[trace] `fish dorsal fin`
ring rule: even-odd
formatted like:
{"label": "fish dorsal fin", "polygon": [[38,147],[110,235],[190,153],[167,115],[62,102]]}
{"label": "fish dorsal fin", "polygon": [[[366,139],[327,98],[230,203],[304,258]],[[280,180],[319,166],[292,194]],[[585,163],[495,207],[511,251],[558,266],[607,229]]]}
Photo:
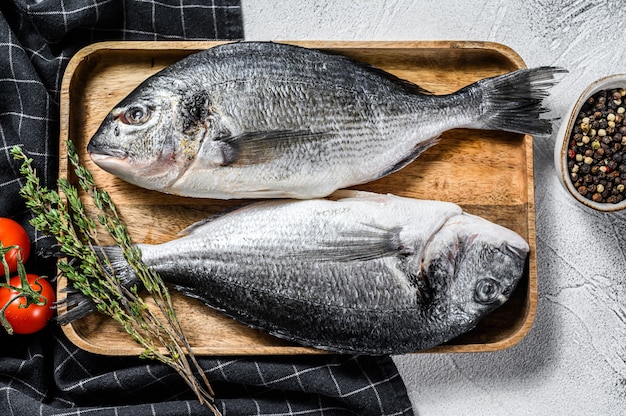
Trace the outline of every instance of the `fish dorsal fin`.
{"label": "fish dorsal fin", "polygon": [[337,261],[344,262],[372,260],[385,257],[400,255],[408,255],[412,253],[412,248],[404,246],[400,237],[401,227],[387,228],[370,224],[362,224],[366,227],[360,230],[348,231],[340,233],[338,238],[331,241],[324,241],[315,249],[307,250],[301,254],[311,261]]}
{"label": "fish dorsal fin", "polygon": [[410,94],[417,94],[432,95],[433,93],[422,87],[408,80],[401,78],[373,65],[373,64],[363,62],[336,52],[328,50],[320,51],[321,53],[332,56],[337,59],[347,61],[357,67],[363,69],[366,73],[370,73],[376,76],[386,80],[395,85],[403,91]]}
{"label": "fish dorsal fin", "polygon": [[370,64],[362,63],[358,61],[354,61],[356,65],[359,65],[367,69],[368,71],[388,80],[404,91],[410,94],[415,94],[432,95],[434,94],[430,91],[408,80],[403,79]]}
{"label": "fish dorsal fin", "polygon": [[281,130],[277,131],[267,131],[245,132],[241,134],[217,139],[219,142],[223,160],[221,166],[242,165],[251,165],[268,162],[285,153],[282,149],[301,145],[307,141],[318,140],[329,134],[322,132],[313,132],[309,130]]}
{"label": "fish dorsal fin", "polygon": [[214,220],[223,216],[223,214],[219,213],[221,214],[215,214],[215,215],[196,222],[188,226],[177,233],[178,236],[182,236],[194,234],[196,231],[204,225]]}
{"label": "fish dorsal fin", "polygon": [[205,225],[215,221],[235,211],[245,208],[246,206],[254,204],[254,202],[245,203],[239,204],[221,211],[208,217],[198,221],[190,225],[178,232],[177,236],[183,236],[193,234]]}

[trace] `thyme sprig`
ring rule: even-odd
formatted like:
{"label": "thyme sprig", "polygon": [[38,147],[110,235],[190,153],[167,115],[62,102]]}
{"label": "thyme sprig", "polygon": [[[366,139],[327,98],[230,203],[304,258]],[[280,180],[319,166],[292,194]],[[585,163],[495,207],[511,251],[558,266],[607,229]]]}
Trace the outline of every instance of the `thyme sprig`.
{"label": "thyme sprig", "polygon": [[[63,177],[58,180],[58,192],[42,186],[32,166],[32,159],[27,158],[20,147],[16,146],[10,150],[14,158],[22,161],[20,172],[26,179],[26,183],[19,192],[34,215],[31,224],[39,231],[55,237],[63,257],[57,261],[57,267],[61,275],[66,277],[73,287],[92,300],[99,311],[111,317],[123,326],[126,331],[144,350],[140,357],[158,360],[172,367],[185,381],[194,392],[200,402],[208,407],[216,415],[220,415],[214,403],[214,391],[194,355],[176,315],[168,290],[160,276],[142,262],[140,249],[133,245],[127,229],[109,195],[105,190],[97,188],[90,172],[80,164],[78,155],[72,141],[67,141],[68,158],[82,191],[89,195],[98,211],[95,220],[89,217],[80,198],[78,189]],[[121,249],[124,257],[159,308],[164,320],[151,310],[140,295],[136,286],[126,288],[115,274],[98,238],[97,223],[104,227],[113,240]]]}

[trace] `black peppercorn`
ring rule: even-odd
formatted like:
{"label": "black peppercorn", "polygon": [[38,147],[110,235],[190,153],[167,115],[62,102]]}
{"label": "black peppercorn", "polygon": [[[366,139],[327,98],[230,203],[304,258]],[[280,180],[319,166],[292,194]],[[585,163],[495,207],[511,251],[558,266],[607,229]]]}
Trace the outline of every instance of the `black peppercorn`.
{"label": "black peppercorn", "polygon": [[616,88],[608,90],[602,90],[589,97],[576,117],[576,121],[568,141],[567,167],[571,180],[578,192],[586,198],[599,202],[616,203],[625,199],[623,183],[626,183],[626,105],[622,94],[624,89]]}

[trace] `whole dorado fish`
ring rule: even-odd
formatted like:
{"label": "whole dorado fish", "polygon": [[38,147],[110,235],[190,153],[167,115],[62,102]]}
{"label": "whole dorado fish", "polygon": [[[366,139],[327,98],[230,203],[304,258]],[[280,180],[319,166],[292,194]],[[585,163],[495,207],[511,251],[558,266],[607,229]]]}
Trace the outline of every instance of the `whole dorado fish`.
{"label": "whole dorado fish", "polygon": [[452,94],[437,96],[380,70],[344,57],[295,46],[265,42],[242,42],[217,46],[187,57],[146,80],[112,110],[89,143],[87,149],[93,161],[103,169],[135,185],[176,195],[213,198],[310,198],[326,196],[338,189],[374,180],[401,169],[434,144],[443,131],[458,127],[501,130],[531,134],[548,134],[551,130],[551,122],[541,119],[542,103],[555,74],[565,70],[546,67],[518,71],[479,81]]}
{"label": "whole dorado fish", "polygon": [[[343,192],[346,197],[336,200],[269,200],[249,205],[195,225],[183,237],[158,245],[139,245],[144,262],[178,290],[250,326],[301,344],[334,351],[373,354],[393,354],[411,352],[435,346],[473,328],[481,318],[507,300],[524,272],[529,245],[513,231],[464,212],[458,205],[445,202],[415,200],[401,197],[360,192]],[[114,269],[124,282],[137,283],[130,266],[121,258],[118,246],[106,249]],[[60,318],[67,323],[84,311],[76,307]]]}

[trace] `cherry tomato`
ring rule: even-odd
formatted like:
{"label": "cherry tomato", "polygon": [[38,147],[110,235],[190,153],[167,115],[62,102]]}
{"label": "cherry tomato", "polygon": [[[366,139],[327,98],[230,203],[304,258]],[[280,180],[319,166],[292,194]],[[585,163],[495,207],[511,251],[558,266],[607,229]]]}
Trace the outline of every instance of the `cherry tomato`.
{"label": "cherry tomato", "polygon": [[[8,218],[0,218],[0,241],[4,247],[16,245],[21,247],[21,258],[23,264],[27,259],[30,253],[31,246],[28,234],[22,226],[16,222]],[[12,249],[5,254],[5,258],[9,267],[9,272],[14,273],[17,269],[18,249]],[[0,265],[0,276],[3,275],[3,269]]]}
{"label": "cherry tomato", "polygon": [[[52,306],[56,299],[54,289],[46,279],[33,274],[27,274],[26,276],[31,288],[37,291],[41,290],[41,295],[47,299],[46,305],[38,305],[32,304],[25,308],[20,308],[20,304],[26,304],[26,299],[22,297],[17,298],[9,305],[5,311],[5,317],[12,327],[14,332],[20,334],[28,334],[36,332],[43,328],[52,317],[54,313]],[[2,287],[0,290],[0,308],[18,294],[18,292]],[[19,288],[21,287],[21,281],[19,276],[15,276],[10,279],[10,285]]]}

